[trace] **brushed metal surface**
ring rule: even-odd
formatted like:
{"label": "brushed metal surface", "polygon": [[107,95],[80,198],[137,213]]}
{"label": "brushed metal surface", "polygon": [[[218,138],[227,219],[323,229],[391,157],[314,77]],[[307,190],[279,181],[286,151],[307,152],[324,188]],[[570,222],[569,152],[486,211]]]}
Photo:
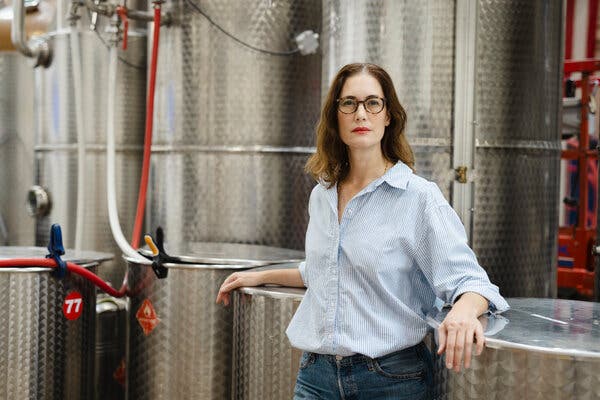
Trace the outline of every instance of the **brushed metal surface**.
{"label": "brushed metal surface", "polygon": [[151,226],[163,226],[167,240],[172,243],[197,242],[240,242],[303,250],[305,233],[308,221],[307,204],[310,191],[316,183],[302,171],[308,156],[303,154],[257,153],[180,152],[171,154],[153,153],[151,182],[152,194],[150,204]]}
{"label": "brushed metal surface", "polygon": [[[60,281],[52,277],[48,271],[0,269],[0,319],[3,323],[3,327],[0,331],[0,397],[7,399],[83,400],[92,398],[93,384],[95,313],[96,296],[94,285],[76,275],[70,275]],[[67,320],[63,314],[63,303],[66,295],[73,290],[77,290],[83,296],[83,308],[81,316],[75,320]],[[36,257],[43,249],[32,252],[25,248],[9,248],[3,247],[0,252],[16,257]],[[92,262],[85,265],[91,272],[96,272],[98,263]]]}
{"label": "brushed metal surface", "polygon": [[[481,356],[474,358],[471,368],[458,373],[448,372],[444,367],[444,357],[435,357],[436,373],[436,388],[439,399],[504,399],[508,400],[527,399],[592,399],[600,397],[600,378],[596,372],[600,364],[600,307],[599,303],[552,299],[517,298],[508,300],[512,309],[501,315],[510,322],[494,335],[486,335],[486,348]],[[438,322],[444,317],[440,314]]]}
{"label": "brushed metal surface", "polygon": [[[280,148],[310,147],[314,145],[314,130],[320,107],[321,58],[319,54],[307,56],[271,56],[245,47],[225,36],[184,1],[180,0],[167,4],[182,24],[162,30],[156,97],[157,110],[154,146],[173,146],[180,150],[166,153],[153,153],[153,173],[151,186],[150,226],[164,226],[169,242],[206,241],[247,243],[298,249],[303,249],[307,220],[306,204],[313,182],[302,173],[307,154],[263,153],[254,146],[270,146]],[[196,4],[225,30],[255,47],[273,51],[285,51],[295,48],[294,36],[307,29],[320,32],[321,6],[319,1],[196,1]],[[233,154],[219,151],[220,148],[241,146],[251,151]]]}
{"label": "brushed metal surface", "polygon": [[257,288],[243,288],[233,294],[234,321],[233,326],[233,373],[232,398],[236,400],[275,400],[292,398],[300,361],[301,351],[291,347],[285,331],[304,295],[306,289],[277,287],[259,287]]}
{"label": "brushed metal surface", "polygon": [[28,65],[27,58],[15,52],[0,52],[0,222],[4,227],[0,226],[0,245],[22,246],[34,244],[34,220],[28,216],[25,206],[27,191],[34,181],[34,164],[33,157],[34,135],[34,70]]}
{"label": "brushed metal surface", "polygon": [[[48,216],[37,219],[36,240],[37,245],[47,245],[49,226],[53,223],[61,223],[65,246],[74,246],[77,188],[77,141],[70,55],[70,45],[68,33],[54,33],[51,37],[55,58],[49,69],[37,71],[36,95],[38,99],[39,128],[37,135],[35,151],[36,167],[36,183],[47,188],[52,200],[52,208]],[[86,131],[86,204],[83,240],[85,248],[121,254],[112,238],[107,216],[105,162],[107,92],[108,50],[95,32],[80,32],[82,66],[84,127]],[[127,51],[118,54],[123,61],[119,61],[116,104],[116,172],[117,202],[122,229],[128,238],[133,228],[140,174],[144,128],[146,74],[146,37],[130,30]],[[119,287],[126,268],[125,263],[119,258],[105,266],[100,272],[100,276]]]}
{"label": "brushed metal surface", "polygon": [[[127,378],[128,398],[139,400],[196,399],[217,400],[229,399],[231,395],[233,309],[214,303],[220,285],[229,274],[239,269],[207,266],[181,268],[170,266],[167,279],[158,280],[149,265],[129,263],[129,287],[131,306],[129,316],[128,374]],[[159,320],[154,329],[146,335],[135,316],[146,299],[151,303]]]}
{"label": "brushed metal surface", "polygon": [[[475,118],[477,122],[476,129],[475,169],[479,178],[475,183],[475,205],[473,235],[473,245],[481,263],[505,296],[551,297],[556,294],[556,275],[559,190],[558,184],[560,148],[561,64],[561,48],[562,4],[551,1],[530,2],[525,0],[499,2],[479,0],[477,15],[477,50]],[[518,141],[529,142],[528,148],[515,148],[511,145]]]}

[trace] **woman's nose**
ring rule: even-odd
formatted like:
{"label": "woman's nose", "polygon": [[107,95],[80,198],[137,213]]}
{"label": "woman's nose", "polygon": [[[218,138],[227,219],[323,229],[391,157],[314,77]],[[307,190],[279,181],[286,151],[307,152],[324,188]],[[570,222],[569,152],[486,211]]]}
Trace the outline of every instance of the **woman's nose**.
{"label": "woman's nose", "polygon": [[366,110],[364,104],[362,102],[358,104],[358,107],[356,111],[355,112],[355,119],[358,120],[365,120],[366,118]]}

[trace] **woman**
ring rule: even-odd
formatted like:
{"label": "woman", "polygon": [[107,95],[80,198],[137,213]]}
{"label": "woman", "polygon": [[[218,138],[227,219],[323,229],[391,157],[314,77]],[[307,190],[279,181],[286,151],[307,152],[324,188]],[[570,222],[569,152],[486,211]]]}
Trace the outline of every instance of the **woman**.
{"label": "woman", "polygon": [[404,134],[406,114],[399,102],[390,77],[382,68],[372,64],[350,64],[342,68],[333,81],[323,108],[317,130],[317,152],[307,161],[306,170],[319,182],[312,191],[309,202],[310,219],[306,236],[306,261],[296,270],[278,270],[234,273],[223,282],[216,301],[229,304],[231,289],[273,283],[286,286],[307,287],[306,293],[287,330],[291,344],[304,351],[295,389],[295,399],[427,399],[431,397],[432,373],[431,356],[423,342],[428,330],[425,316],[433,307],[437,297],[454,306],[438,329],[439,340],[438,355],[445,352],[447,367],[459,371],[463,362],[466,369],[470,366],[474,339],[478,355],[483,350],[484,336],[478,317],[489,309],[504,311],[508,306],[477,261],[468,244],[462,224],[435,184],[413,174],[414,158]]}

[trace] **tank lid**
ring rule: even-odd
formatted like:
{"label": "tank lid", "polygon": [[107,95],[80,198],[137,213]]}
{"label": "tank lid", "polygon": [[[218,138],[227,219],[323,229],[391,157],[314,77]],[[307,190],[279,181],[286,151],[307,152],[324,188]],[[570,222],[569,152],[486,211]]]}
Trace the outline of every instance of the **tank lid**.
{"label": "tank lid", "polygon": [[[532,352],[560,356],[566,356],[583,359],[595,358],[600,360],[600,303],[555,299],[513,298],[507,300],[512,309],[498,315],[488,315],[481,317],[485,326],[486,347],[497,349],[516,349]],[[429,324],[436,328],[448,312],[444,311],[427,317]]]}
{"label": "tank lid", "polygon": [[[30,247],[8,246],[0,246],[0,259],[2,260],[18,258],[44,258],[49,253],[47,248],[41,247]],[[76,251],[72,249],[65,249],[65,255],[61,257],[64,261],[73,262],[79,264],[99,263],[110,260],[114,258],[113,254],[91,251]]]}
{"label": "tank lid", "polygon": [[[215,265],[239,265],[249,267],[255,267],[268,265],[294,262],[298,262],[304,260],[304,252],[295,250],[257,245],[226,243],[196,242],[190,242],[181,245],[171,250],[169,245],[165,243],[165,249],[170,256],[176,257],[184,263],[190,264]],[[145,255],[150,255],[149,251],[146,249],[141,251]]]}

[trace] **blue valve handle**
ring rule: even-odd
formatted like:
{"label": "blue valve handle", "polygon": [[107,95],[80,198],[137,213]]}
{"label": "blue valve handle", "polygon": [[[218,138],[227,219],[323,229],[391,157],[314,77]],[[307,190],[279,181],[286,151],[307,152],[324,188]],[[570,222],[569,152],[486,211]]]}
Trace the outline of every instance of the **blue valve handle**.
{"label": "blue valve handle", "polygon": [[56,278],[61,279],[65,277],[67,273],[67,266],[66,262],[62,260],[60,256],[65,254],[62,238],[62,233],[61,228],[59,224],[53,224],[51,228],[50,234],[50,238],[49,243],[47,248],[50,253],[45,258],[51,258],[55,260],[57,264],[57,268],[52,273]]}

